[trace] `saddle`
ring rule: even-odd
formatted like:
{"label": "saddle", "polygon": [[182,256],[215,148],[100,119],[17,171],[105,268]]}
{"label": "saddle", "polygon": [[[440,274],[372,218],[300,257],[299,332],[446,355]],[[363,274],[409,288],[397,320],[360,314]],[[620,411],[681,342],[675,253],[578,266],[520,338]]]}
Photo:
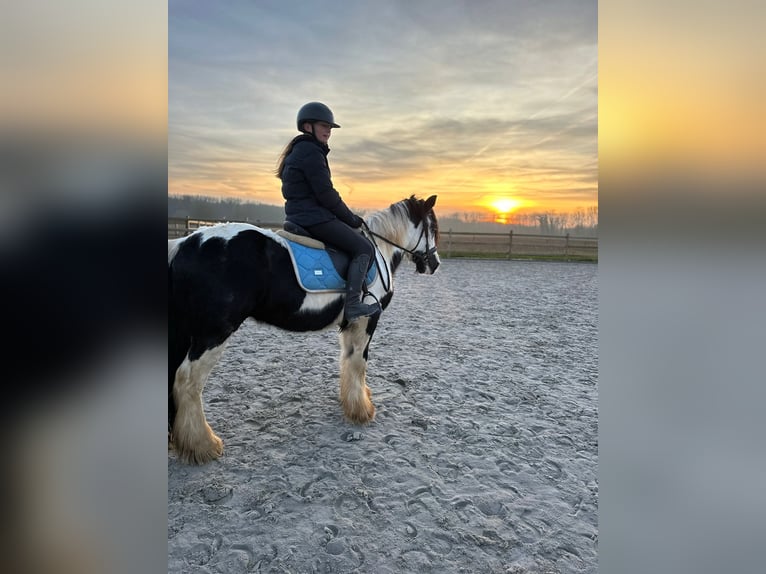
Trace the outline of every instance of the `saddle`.
{"label": "saddle", "polygon": [[[287,221],[283,225],[284,229],[277,230],[276,234],[283,238],[286,242],[298,283],[306,291],[311,293],[330,292],[346,292],[346,281],[350,258],[347,253],[334,248],[315,238],[311,237],[308,231],[292,222]],[[378,276],[377,262],[374,262],[368,272],[365,281],[367,286],[372,285]]]}

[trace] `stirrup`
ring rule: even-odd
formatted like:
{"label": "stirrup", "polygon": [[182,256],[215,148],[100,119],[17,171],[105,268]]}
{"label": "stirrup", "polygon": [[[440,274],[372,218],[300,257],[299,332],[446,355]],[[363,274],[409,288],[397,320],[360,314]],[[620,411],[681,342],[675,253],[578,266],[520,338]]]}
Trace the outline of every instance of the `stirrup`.
{"label": "stirrup", "polygon": [[367,304],[360,301],[344,308],[344,317],[348,322],[352,322],[363,317],[370,317],[380,313],[380,306],[377,304]]}

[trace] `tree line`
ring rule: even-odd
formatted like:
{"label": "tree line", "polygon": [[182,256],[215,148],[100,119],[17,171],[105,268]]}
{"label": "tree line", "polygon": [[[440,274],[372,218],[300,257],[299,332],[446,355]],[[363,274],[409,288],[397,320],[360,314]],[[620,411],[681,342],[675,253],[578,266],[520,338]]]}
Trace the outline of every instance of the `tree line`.
{"label": "tree line", "polygon": [[283,206],[276,206],[267,204],[248,202],[235,198],[217,198],[205,196],[181,195],[168,195],[168,217],[190,218],[208,220],[245,221],[255,223],[279,223],[283,221],[285,216]]}
{"label": "tree line", "polygon": [[456,232],[479,232],[506,233],[512,230],[518,233],[549,235],[569,235],[583,237],[598,237],[598,206],[586,208],[578,208],[569,212],[526,212],[509,214],[507,223],[488,221],[487,215],[473,212],[458,213],[447,216],[440,216],[439,220],[441,229],[450,229]]}
{"label": "tree line", "polygon": [[[499,223],[486,220],[486,215],[470,212],[439,215],[439,224],[442,231],[486,233],[505,233],[509,232],[548,235],[567,235],[586,237],[598,237],[598,207],[590,207],[564,213],[550,212],[512,214],[509,223]],[[254,223],[272,224],[284,222],[284,207],[244,201],[236,198],[219,198],[204,196],[180,195],[168,195],[168,216],[173,217],[209,220],[244,221]]]}

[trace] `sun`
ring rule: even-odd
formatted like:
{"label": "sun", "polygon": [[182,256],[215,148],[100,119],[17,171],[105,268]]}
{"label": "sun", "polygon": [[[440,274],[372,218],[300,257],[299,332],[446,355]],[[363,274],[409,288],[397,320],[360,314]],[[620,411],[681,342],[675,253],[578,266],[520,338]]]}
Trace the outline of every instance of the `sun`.
{"label": "sun", "polygon": [[522,201],[511,197],[503,196],[491,198],[486,204],[487,207],[491,209],[495,213],[494,220],[497,223],[506,224],[510,223],[510,214],[522,205]]}
{"label": "sun", "polygon": [[519,207],[520,203],[517,199],[509,198],[505,197],[496,199],[492,203],[492,207],[498,214],[503,215],[507,215],[515,209]]}

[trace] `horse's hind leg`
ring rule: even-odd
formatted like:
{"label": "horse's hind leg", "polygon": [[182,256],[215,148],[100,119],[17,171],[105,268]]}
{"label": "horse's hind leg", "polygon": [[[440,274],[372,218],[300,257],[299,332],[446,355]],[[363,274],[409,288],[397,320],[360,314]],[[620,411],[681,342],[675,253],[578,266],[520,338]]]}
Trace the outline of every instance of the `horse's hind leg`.
{"label": "horse's hind leg", "polygon": [[190,360],[188,354],[177,370],[173,391],[173,396],[177,410],[173,424],[172,441],[179,458],[185,462],[195,464],[204,464],[221,456],[223,449],[223,442],[212,430],[206,421],[202,401],[202,391],[209,375],[224,350],[225,343],[205,351],[196,360]]}
{"label": "horse's hind leg", "polygon": [[375,408],[370,399],[371,393],[369,388],[366,384],[366,375],[368,346],[377,321],[377,317],[371,320],[359,320],[345,327],[340,334],[341,355],[340,360],[340,399],[343,410],[347,418],[356,423],[366,423],[373,419],[375,414]]}

